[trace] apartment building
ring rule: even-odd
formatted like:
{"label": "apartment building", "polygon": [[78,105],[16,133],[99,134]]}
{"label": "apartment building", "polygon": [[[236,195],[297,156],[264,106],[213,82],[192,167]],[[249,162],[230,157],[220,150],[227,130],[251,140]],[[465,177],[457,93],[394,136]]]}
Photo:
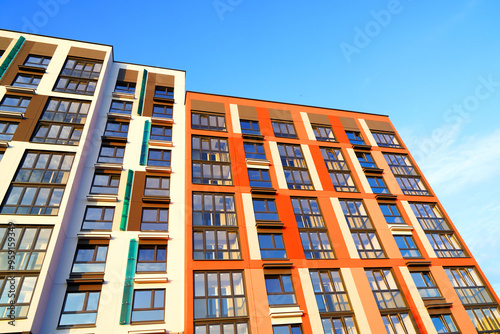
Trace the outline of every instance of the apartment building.
{"label": "apartment building", "polygon": [[114,61],[112,46],[0,30],[0,333],[125,333],[145,334],[168,333],[222,334],[291,333],[500,333],[499,300],[387,116],[186,91],[184,71]]}

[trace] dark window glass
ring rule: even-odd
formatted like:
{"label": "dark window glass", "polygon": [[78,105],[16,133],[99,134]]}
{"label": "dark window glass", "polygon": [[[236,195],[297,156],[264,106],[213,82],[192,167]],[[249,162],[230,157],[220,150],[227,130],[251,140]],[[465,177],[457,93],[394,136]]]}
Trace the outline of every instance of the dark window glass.
{"label": "dark window glass", "polygon": [[173,116],[173,107],[169,105],[164,105],[154,104],[153,106],[152,117],[165,118],[169,118],[170,120]]}
{"label": "dark window glass", "polygon": [[140,290],[134,290],[131,319],[132,323],[140,322],[163,321],[165,312],[165,289],[152,289],[144,290]]}
{"label": "dark window glass", "polygon": [[389,191],[384,182],[382,177],[368,176],[367,175],[367,179],[370,186],[374,194],[389,194]]}
{"label": "dark window glass", "polygon": [[18,74],[12,83],[12,86],[17,87],[36,89],[41,80],[42,76],[34,75],[22,74]]}
{"label": "dark window glass", "polygon": [[49,63],[50,63],[51,57],[34,55],[29,55],[26,59],[23,65],[33,67],[43,68],[45,69],[47,68]]}
{"label": "dark window glass", "polygon": [[100,298],[100,291],[85,291],[71,292],[67,291],[59,322],[59,326],[89,325],[94,325],[96,321],[99,300]]}
{"label": "dark window glass", "polygon": [[357,190],[348,167],[345,161],[340,149],[330,148],[321,148],[321,152],[329,173],[332,182],[336,191],[351,192],[356,192]]}
{"label": "dark window glass", "polygon": [[82,134],[83,128],[82,126],[74,125],[59,125],[61,124],[40,123],[37,127],[33,136],[31,142],[45,143],[49,144],[70,145],[78,145]]}
{"label": "dark window glass", "polygon": [[246,142],[244,144],[245,157],[249,159],[259,159],[266,160],[266,156],[264,150],[263,144],[260,143]]}
{"label": "dark window glass", "polygon": [[129,127],[129,123],[124,122],[120,122],[113,120],[108,120],[107,124],[105,129],[104,136],[118,137],[123,138],[127,138],[128,134]]}
{"label": "dark window glass", "polygon": [[400,187],[404,194],[409,195],[429,195],[429,193],[420,177],[410,161],[408,156],[399,154],[392,154],[384,153],[384,156]]}
{"label": "dark window glass", "polygon": [[156,86],[155,88],[155,92],[154,96],[157,97],[162,98],[173,99],[174,97],[174,88],[172,87]]}
{"label": "dark window glass", "polygon": [[172,141],[172,127],[168,126],[151,125],[150,141],[151,140],[168,141]]}
{"label": "dark window glass", "polygon": [[435,315],[431,316],[432,321],[437,332],[437,333],[454,334],[458,334],[459,332],[451,316],[452,315],[445,314],[447,315]]}
{"label": "dark window glass", "polygon": [[263,221],[279,221],[279,218],[276,207],[275,200],[273,199],[254,198],[253,203],[255,218],[258,222],[259,220]]}
{"label": "dark window glass", "polygon": [[405,223],[395,204],[385,204],[379,203],[379,206],[384,216],[387,223],[390,224],[403,224]]}
{"label": "dark window glass", "polygon": [[77,246],[75,258],[73,262],[72,273],[80,274],[89,273],[104,273],[106,259],[107,255],[108,247],[107,245],[84,245],[81,244]]}
{"label": "dark window glass", "polygon": [[86,120],[90,107],[90,102],[87,102],[71,100],[55,98],[50,98],[44,109],[44,111],[40,119],[41,121],[52,122],[58,122],[80,124],[84,124]]}
{"label": "dark window glass", "polygon": [[95,91],[97,83],[102,67],[102,63],[88,60],[84,60],[68,58],[61,72],[53,91],[86,95],[93,95]]}
{"label": "dark window glass", "polygon": [[278,144],[278,148],[280,155],[283,168],[288,187],[290,189],[315,190],[310,179],[305,159],[303,158],[302,151],[299,145]]}
{"label": "dark window glass", "polygon": [[266,287],[268,299],[269,306],[282,305],[294,305],[297,303],[292,283],[291,275],[266,275],[265,278]]}
{"label": "dark window glass", "polygon": [[289,324],[290,325],[273,325],[273,334],[302,334],[301,326],[296,324],[297,325],[293,325]]}
{"label": "dark window glass", "polygon": [[97,206],[87,206],[82,226],[82,230],[111,230],[112,226],[115,207]]}
{"label": "dark window glass", "polygon": [[101,148],[97,162],[100,163],[116,163],[120,164],[124,162],[123,161],[125,147],[117,146],[112,146],[103,145]]}
{"label": "dark window glass", "polygon": [[171,152],[170,150],[166,150],[150,149],[148,155],[148,163],[147,161],[148,166],[153,166],[170,167],[171,161]]}
{"label": "dark window glass", "polygon": [[272,125],[274,133],[276,137],[291,138],[297,138],[297,137],[293,123],[276,121],[272,121]]}
{"label": "dark window glass", "polygon": [[372,157],[370,153],[360,152],[355,152],[356,154],[356,156],[361,166],[361,167],[370,168],[377,168],[377,166],[374,162]]}
{"label": "dark window glass", "polygon": [[119,114],[130,115],[132,110],[133,103],[128,101],[113,100],[111,104],[109,112]]}
{"label": "dark window glass", "polygon": [[248,171],[249,180],[250,184],[251,187],[272,188],[272,184],[270,179],[269,170],[263,169],[257,169],[249,168]]}
{"label": "dark window glass", "polygon": [[192,158],[193,162],[192,169],[192,177],[193,183],[198,184],[229,185],[232,185],[232,179],[228,140],[224,138],[204,137],[192,136]]}
{"label": "dark window glass", "polygon": [[133,94],[135,93],[136,86],[136,83],[131,82],[117,81],[114,92],[115,91],[116,93]]}
{"label": "dark window glass", "polygon": [[166,272],[167,264],[167,246],[149,245],[140,245],[138,251],[137,264],[136,268],[136,272]]}
{"label": "dark window glass", "polygon": [[215,114],[211,114],[196,112],[193,111],[191,115],[191,125],[192,129],[210,130],[217,131],[226,131],[226,126],[225,119],[224,115]]}
{"label": "dark window glass", "polygon": [[29,97],[13,96],[4,96],[4,97],[0,103],[0,111],[13,112],[20,113],[24,114],[31,100],[31,98]]}
{"label": "dark window glass", "polygon": [[141,227],[141,231],[160,231],[164,232],[168,231],[168,208],[143,208],[142,213]]}
{"label": "dark window glass", "polygon": [[312,125],[313,131],[317,141],[323,141],[336,142],[333,132],[331,128],[332,127],[316,125]]}
{"label": "dark window glass", "polygon": [[365,143],[362,137],[360,132],[354,131],[346,131],[346,134],[351,144],[356,145],[365,145]]}
{"label": "dark window glass", "polygon": [[261,259],[286,259],[287,257],[282,234],[269,234],[259,233],[258,238],[260,247]]}
{"label": "dark window glass", "polygon": [[245,134],[260,135],[260,129],[258,121],[246,120],[240,120],[241,133]]}

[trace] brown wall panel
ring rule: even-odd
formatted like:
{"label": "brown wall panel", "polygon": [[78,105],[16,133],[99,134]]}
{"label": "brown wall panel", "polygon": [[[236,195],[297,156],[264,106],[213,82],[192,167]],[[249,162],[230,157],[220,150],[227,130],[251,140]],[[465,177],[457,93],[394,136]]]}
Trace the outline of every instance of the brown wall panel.
{"label": "brown wall panel", "polygon": [[389,122],[385,122],[370,120],[366,120],[367,125],[370,130],[381,131],[394,132],[394,130]]}
{"label": "brown wall panel", "polygon": [[54,54],[57,47],[57,46],[58,45],[35,42],[29,42],[35,44],[30,48],[30,53],[36,55],[52,57]]}
{"label": "brown wall panel", "polygon": [[293,121],[290,111],[286,110],[273,109],[269,109],[269,114],[271,119],[282,120]]}
{"label": "brown wall panel", "polygon": [[357,124],[355,119],[352,118],[340,117],[339,118],[341,122],[341,123],[345,130],[358,131],[359,131],[359,128]]}
{"label": "brown wall panel", "polygon": [[254,107],[238,105],[239,118],[241,119],[248,120],[258,120],[258,117],[256,107]]}
{"label": "brown wall panel", "polygon": [[12,41],[12,39],[10,38],[0,37],[0,50],[6,50],[9,46]]}
{"label": "brown wall panel", "polygon": [[117,76],[117,81],[121,81],[137,83],[138,73],[138,71],[123,69],[119,69],[118,78]]}
{"label": "brown wall panel", "polygon": [[102,51],[87,49],[76,47],[71,47],[70,52],[69,50],[68,56],[74,57],[78,57],[90,59],[101,60],[101,61],[105,59],[106,53],[105,51]]}
{"label": "brown wall panel", "polygon": [[172,87],[174,87],[175,81],[175,77],[170,75],[160,74],[156,74],[156,77],[155,84],[159,86]]}
{"label": "brown wall panel", "polygon": [[191,110],[204,111],[208,111],[218,113],[225,113],[224,103],[223,105],[223,103],[204,101],[196,100],[192,100],[191,103]]}
{"label": "brown wall panel", "polygon": [[331,126],[331,124],[329,120],[328,115],[324,115],[316,114],[309,113],[308,115],[310,123],[313,124],[319,124]]}
{"label": "brown wall panel", "polygon": [[36,127],[38,121],[42,113],[44,107],[48,99],[48,96],[34,95],[32,98],[30,103],[23,118],[20,123],[12,139],[14,141],[24,141],[29,142]]}

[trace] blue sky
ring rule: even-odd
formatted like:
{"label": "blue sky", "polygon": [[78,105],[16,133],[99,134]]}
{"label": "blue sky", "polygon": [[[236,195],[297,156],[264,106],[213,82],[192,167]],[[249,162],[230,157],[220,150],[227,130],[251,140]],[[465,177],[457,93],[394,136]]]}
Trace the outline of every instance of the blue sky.
{"label": "blue sky", "polygon": [[1,0],[0,28],[114,45],[115,60],[187,70],[187,90],[377,113],[389,115],[425,175],[496,291],[500,291],[500,218],[500,200],[495,189],[500,187],[500,127],[498,123],[500,119],[500,2],[493,0],[446,0],[440,1],[392,0],[356,2],[319,0],[311,2],[293,0],[260,2],[245,0],[124,1],[112,2],[89,0],[83,2],[72,0],[10,1]]}

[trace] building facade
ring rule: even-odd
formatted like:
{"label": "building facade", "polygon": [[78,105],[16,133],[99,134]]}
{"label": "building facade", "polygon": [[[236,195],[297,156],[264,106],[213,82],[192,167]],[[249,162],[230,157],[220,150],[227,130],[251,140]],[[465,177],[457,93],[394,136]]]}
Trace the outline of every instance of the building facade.
{"label": "building facade", "polygon": [[0,30],[0,199],[0,333],[194,333],[198,334],[303,333],[500,333],[499,300],[387,116],[185,91],[184,71],[114,61],[112,46]]}

